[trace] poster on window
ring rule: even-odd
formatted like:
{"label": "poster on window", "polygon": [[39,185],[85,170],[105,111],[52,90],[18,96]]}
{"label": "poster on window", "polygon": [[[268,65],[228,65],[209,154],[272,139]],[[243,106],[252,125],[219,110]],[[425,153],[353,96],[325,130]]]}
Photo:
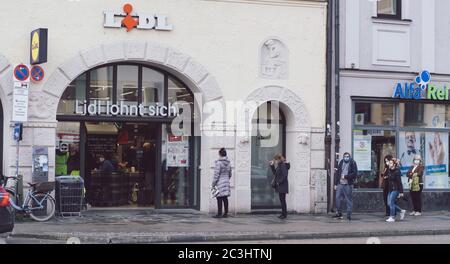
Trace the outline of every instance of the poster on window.
{"label": "poster on window", "polygon": [[187,137],[179,136],[168,135],[167,144],[167,167],[189,167],[189,162],[188,158],[189,156],[189,142]]}
{"label": "poster on window", "polygon": [[425,150],[425,133],[421,132],[409,131],[404,132],[400,132],[399,139],[399,157],[401,166],[403,189],[409,189],[408,181],[406,176],[407,172],[413,164],[414,159],[415,155],[420,155],[424,158]]}
{"label": "poster on window", "polygon": [[358,166],[358,170],[361,171],[372,171],[372,162],[371,158],[372,144],[372,136],[368,135],[364,136],[365,135],[355,135],[354,138],[354,157],[353,157],[356,162]]}
{"label": "poster on window", "polygon": [[444,189],[449,187],[448,174],[448,143],[449,133],[429,132],[426,135],[426,156],[425,161],[426,169],[425,184],[425,188],[432,189]]}

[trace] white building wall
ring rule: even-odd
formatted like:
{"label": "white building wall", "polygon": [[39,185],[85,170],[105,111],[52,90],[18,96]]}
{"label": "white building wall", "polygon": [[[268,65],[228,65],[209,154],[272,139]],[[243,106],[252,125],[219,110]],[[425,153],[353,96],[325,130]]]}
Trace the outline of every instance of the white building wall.
{"label": "white building wall", "polygon": [[[204,102],[215,100],[221,102],[254,98],[250,95],[262,87],[274,86],[281,87],[284,92],[273,97],[269,96],[264,98],[284,100],[292,114],[295,136],[288,136],[287,145],[293,146],[286,157],[294,164],[298,162],[298,154],[306,155],[311,162],[292,172],[293,178],[300,177],[290,198],[289,209],[301,212],[313,212],[323,208],[323,194],[317,194],[316,181],[311,184],[311,170],[323,172],[323,133],[325,117],[326,39],[326,4],[322,1],[257,0],[252,1],[178,0],[132,1],[135,12],[167,14],[169,23],[174,26],[173,31],[146,31],[134,29],[128,33],[125,29],[103,28],[105,10],[121,11],[123,1],[112,0],[76,1],[42,0],[38,6],[29,0],[2,2],[0,22],[5,25],[14,20],[14,28],[1,27],[0,58],[0,73],[1,99],[5,109],[4,158],[4,174],[14,175],[12,130],[10,126],[12,81],[11,77],[12,65],[29,61],[29,35],[32,30],[40,27],[49,29],[49,49],[48,62],[43,65],[47,78],[40,84],[32,84],[29,121],[25,126],[24,140],[21,144],[21,159],[20,170],[26,180],[31,180],[31,150],[33,145],[48,146],[50,155],[50,176],[54,176],[54,153],[56,118],[56,106],[63,91],[69,82],[88,69],[106,62],[129,60],[150,63],[160,66],[181,78],[196,92],[203,92]],[[249,158],[248,146],[235,136],[236,127],[227,125],[226,129],[231,131],[231,139],[218,140],[202,139],[201,211],[213,211],[215,204],[208,198],[212,162],[219,147],[227,146],[236,164],[240,162],[250,169],[249,161],[243,160]],[[261,47],[266,39],[278,39],[287,47],[289,62],[287,78],[277,79],[263,79],[259,75]],[[238,202],[231,201],[239,211],[249,211],[251,193],[250,176],[245,169],[238,173],[232,184]],[[308,136],[307,148],[305,152],[296,151],[301,147],[298,138],[304,134]],[[320,180],[324,173],[316,174]],[[316,196],[320,204],[316,206]]]}

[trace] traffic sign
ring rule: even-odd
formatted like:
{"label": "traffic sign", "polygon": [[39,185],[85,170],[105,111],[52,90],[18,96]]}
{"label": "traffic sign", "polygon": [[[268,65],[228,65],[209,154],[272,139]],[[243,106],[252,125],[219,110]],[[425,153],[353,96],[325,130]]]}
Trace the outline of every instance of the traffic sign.
{"label": "traffic sign", "polygon": [[43,80],[45,74],[43,68],[39,66],[33,66],[31,70],[31,78],[33,82],[39,82]]}
{"label": "traffic sign", "polygon": [[30,72],[28,65],[20,64],[14,68],[13,77],[14,75],[14,81],[23,82],[29,82]]}

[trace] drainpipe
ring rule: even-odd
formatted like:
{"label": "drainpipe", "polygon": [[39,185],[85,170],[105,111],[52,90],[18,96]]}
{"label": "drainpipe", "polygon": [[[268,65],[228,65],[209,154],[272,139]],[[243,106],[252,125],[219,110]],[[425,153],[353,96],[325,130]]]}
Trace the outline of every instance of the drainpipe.
{"label": "drainpipe", "polygon": [[[335,169],[338,165],[340,148],[340,9],[339,0],[334,1],[334,35],[334,44],[335,44],[334,48],[335,52],[334,61],[334,97],[334,116],[333,125],[334,131],[333,135],[334,139],[334,152],[331,157],[332,164],[333,164],[332,168],[333,176],[334,176]],[[330,187],[330,191],[331,201],[335,201],[334,200],[334,189],[333,183]],[[332,213],[334,210],[334,203],[332,202],[330,204]]]}
{"label": "drainpipe", "polygon": [[[326,63],[327,67],[326,82],[326,118],[325,151],[325,155],[326,161],[325,168],[327,172],[327,189],[330,190],[331,179],[333,174],[332,171],[332,161],[331,157],[332,149],[332,88],[333,66],[333,4],[333,0],[328,0],[327,7],[327,52]],[[327,191],[327,213],[330,211],[330,198]]]}

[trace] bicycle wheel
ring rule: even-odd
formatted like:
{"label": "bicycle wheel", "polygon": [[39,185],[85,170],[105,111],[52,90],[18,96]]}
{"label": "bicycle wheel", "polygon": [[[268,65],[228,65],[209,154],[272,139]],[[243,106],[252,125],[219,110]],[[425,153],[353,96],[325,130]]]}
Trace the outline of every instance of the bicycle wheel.
{"label": "bicycle wheel", "polygon": [[[43,193],[39,193],[34,195],[37,201],[41,202],[45,199],[47,199],[43,202],[44,207],[43,209],[39,209],[31,210],[30,215],[33,220],[40,222],[48,221],[50,219],[54,216],[56,207],[55,205],[55,201],[53,197],[49,195],[45,198],[46,196],[47,195]],[[37,206],[35,200],[31,199],[28,205],[30,209],[36,206]]]}

